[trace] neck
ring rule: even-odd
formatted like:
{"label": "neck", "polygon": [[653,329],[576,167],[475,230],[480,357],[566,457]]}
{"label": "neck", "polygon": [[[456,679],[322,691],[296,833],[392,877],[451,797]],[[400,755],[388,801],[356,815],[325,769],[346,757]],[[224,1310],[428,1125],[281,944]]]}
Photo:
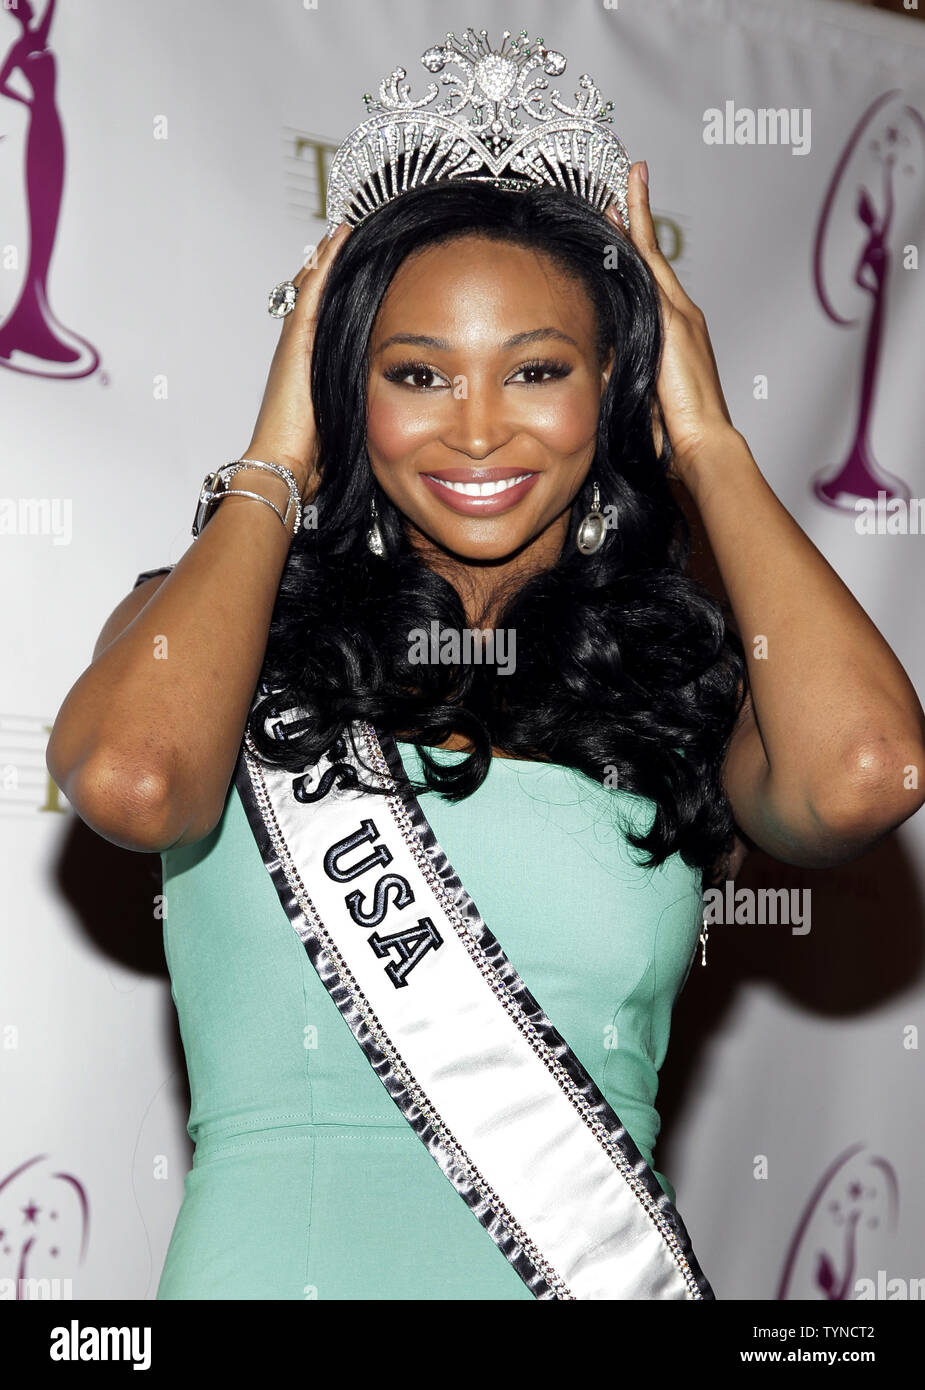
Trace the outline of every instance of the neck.
{"label": "neck", "polygon": [[568,529],[569,513],[567,508],[540,534],[519,550],[498,560],[473,561],[445,549],[408,523],[409,539],[425,564],[448,581],[456,590],[464,607],[467,623],[472,629],[492,627],[504,602],[533,575],[553,567],[559,556]]}

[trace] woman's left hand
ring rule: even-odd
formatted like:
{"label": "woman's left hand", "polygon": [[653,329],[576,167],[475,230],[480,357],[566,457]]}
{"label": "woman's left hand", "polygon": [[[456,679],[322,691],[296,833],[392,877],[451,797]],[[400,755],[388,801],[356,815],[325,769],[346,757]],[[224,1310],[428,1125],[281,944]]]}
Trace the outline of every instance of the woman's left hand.
{"label": "woman's left hand", "polygon": [[[650,268],[657,284],[662,311],[664,344],[657,391],[673,452],[673,468],[682,481],[706,448],[734,427],[725,401],[703,311],[688,297],[658,245],[641,163],[631,166],[628,191],[630,228],[627,234],[613,203],[606,214],[614,224],[629,239]],[[660,423],[653,415],[653,433],[657,450],[662,444]]]}

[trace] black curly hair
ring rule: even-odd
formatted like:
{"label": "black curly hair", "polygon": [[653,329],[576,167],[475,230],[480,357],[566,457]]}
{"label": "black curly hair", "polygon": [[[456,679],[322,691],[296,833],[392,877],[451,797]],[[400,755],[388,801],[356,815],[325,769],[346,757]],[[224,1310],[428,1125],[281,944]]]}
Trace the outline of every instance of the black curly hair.
{"label": "black curly hair", "polygon": [[[731,851],[734,819],[721,783],[722,760],[747,687],[743,648],[720,603],[686,572],[691,534],[668,479],[672,452],[655,390],[663,342],[657,291],[650,269],[630,241],[584,200],[549,186],[513,192],[470,179],[412,189],[379,209],[351,233],[330,268],[319,307],[311,376],[322,482],[315,498],[316,524],[294,538],[275,601],[261,679],[247,727],[261,757],[281,767],[302,772],[358,719],[417,745],[426,782],[399,782],[399,790],[434,790],[455,801],[473,793],[487,775],[494,746],[515,757],[548,759],[651,800],[657,809],[648,833],[626,833],[653,868],[675,852],[712,883],[721,857]],[[595,312],[600,362],[615,348],[615,360],[601,406],[595,457],[571,510],[567,536],[556,563],[505,594],[492,625],[516,632],[517,661],[510,675],[481,662],[414,664],[408,645],[412,629],[463,630],[467,622],[456,588],[427,565],[408,539],[402,515],[374,479],[366,448],[367,349],[377,313],[395,273],[409,254],[471,234],[540,252],[587,292]],[[616,506],[618,522],[596,554],[586,557],[575,548],[577,526],[591,504],[592,480],[599,484],[602,506]],[[427,751],[456,733],[466,736],[474,750],[463,759],[441,764]],[[374,497],[387,553],[385,561],[371,555],[366,540]],[[664,445],[658,454],[652,432],[653,411],[663,426]],[[282,732],[281,715],[297,708],[302,715]]]}

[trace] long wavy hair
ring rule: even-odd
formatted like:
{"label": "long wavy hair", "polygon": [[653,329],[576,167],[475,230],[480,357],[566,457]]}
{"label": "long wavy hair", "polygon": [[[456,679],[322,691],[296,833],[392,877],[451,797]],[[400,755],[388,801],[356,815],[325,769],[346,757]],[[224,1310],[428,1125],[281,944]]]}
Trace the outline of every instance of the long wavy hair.
{"label": "long wavy hair", "polygon": [[[352,231],[329,271],[319,306],[311,372],[321,477],[315,521],[293,540],[275,602],[261,678],[247,727],[262,759],[300,773],[360,719],[418,746],[425,782],[402,779],[389,790],[434,791],[453,801],[471,795],[487,775],[494,745],[512,756],[556,762],[655,803],[655,816],[647,833],[626,830],[629,841],[653,868],[675,853],[713,882],[718,858],[732,850],[733,817],[720,780],[723,757],[746,688],[743,649],[714,596],[686,573],[690,532],[669,483],[670,440],[657,453],[652,434],[653,411],[664,427],[655,387],[663,342],[657,290],[649,268],[630,242],[580,198],[550,187],[513,192],[472,180],[436,184],[404,193]],[[468,623],[460,595],[409,542],[403,516],[373,477],[366,445],[367,348],[377,314],[396,271],[415,251],[471,234],[540,252],[586,291],[594,308],[601,365],[612,347],[616,356],[601,406],[594,461],[571,509],[567,535],[556,563],[504,594],[492,626],[516,633],[516,664],[509,674],[481,661],[417,664],[410,639],[414,629],[462,632]],[[596,480],[603,508],[616,507],[616,521],[596,555],[584,556],[576,547],[577,527],[590,506]],[[440,763],[427,751],[455,734],[465,735],[473,750],[461,760]],[[374,498],[387,557],[375,558],[366,543]]]}

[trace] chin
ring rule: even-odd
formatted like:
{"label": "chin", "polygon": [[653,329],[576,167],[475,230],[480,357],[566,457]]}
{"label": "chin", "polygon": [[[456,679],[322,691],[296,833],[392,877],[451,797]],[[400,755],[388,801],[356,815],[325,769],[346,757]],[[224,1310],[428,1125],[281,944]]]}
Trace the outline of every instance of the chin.
{"label": "chin", "polygon": [[518,527],[489,528],[483,524],[476,530],[466,527],[419,527],[428,538],[442,549],[464,560],[472,562],[495,562],[509,559],[537,537],[532,531]]}
{"label": "chin", "polygon": [[535,538],[531,536],[518,538],[508,543],[491,543],[460,545],[454,552],[462,558],[474,563],[501,563],[511,560]]}

